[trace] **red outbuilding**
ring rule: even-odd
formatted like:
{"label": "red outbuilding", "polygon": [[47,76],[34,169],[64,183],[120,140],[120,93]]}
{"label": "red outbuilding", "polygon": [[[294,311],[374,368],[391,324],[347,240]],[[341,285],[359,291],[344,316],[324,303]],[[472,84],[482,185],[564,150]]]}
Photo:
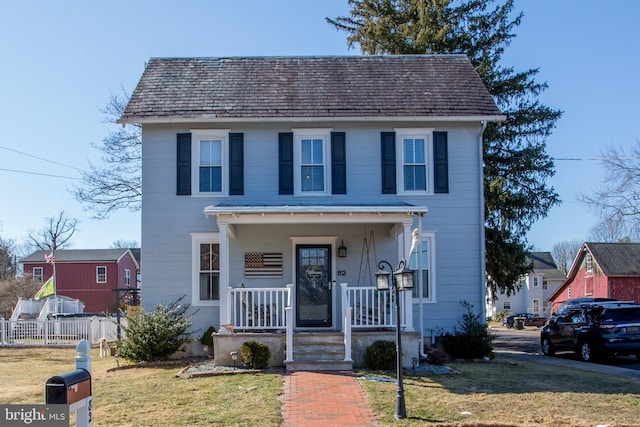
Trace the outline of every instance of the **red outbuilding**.
{"label": "red outbuilding", "polygon": [[640,243],[599,243],[587,242],[582,245],[575,258],[566,280],[549,299],[554,313],[565,300],[583,297],[602,298],[612,298],[620,300],[640,302]]}
{"label": "red outbuilding", "polygon": [[139,249],[116,248],[118,249],[93,249],[57,250],[51,260],[51,252],[40,250],[35,252],[20,261],[23,265],[23,274],[32,274],[35,280],[44,283],[55,273],[55,294],[81,300],[85,305],[85,313],[114,313],[118,306],[118,297],[129,296],[136,292],[127,292],[128,289],[138,289],[139,260],[135,258],[134,253],[139,253]]}

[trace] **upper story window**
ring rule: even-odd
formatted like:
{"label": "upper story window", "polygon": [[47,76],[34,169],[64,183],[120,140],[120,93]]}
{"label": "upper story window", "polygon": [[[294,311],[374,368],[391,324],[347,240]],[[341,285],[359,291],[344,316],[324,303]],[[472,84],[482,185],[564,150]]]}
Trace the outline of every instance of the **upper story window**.
{"label": "upper story window", "polygon": [[228,130],[192,130],[192,157],[193,155],[192,163],[198,166],[193,168],[192,173],[192,180],[195,184],[194,187],[196,195],[219,195],[226,194],[227,190],[227,179],[228,171],[227,152]]}
{"label": "upper story window", "polygon": [[107,267],[105,266],[97,266],[96,269],[96,282],[99,283],[107,283]]}
{"label": "upper story window", "polygon": [[124,283],[126,286],[130,286],[131,274],[129,269],[124,269]]}
{"label": "upper story window", "polygon": [[199,192],[214,192],[218,193],[222,191],[222,140],[207,139],[199,141]]}
{"label": "upper story window", "polygon": [[404,191],[426,191],[427,185],[426,180],[426,176],[427,169],[425,153],[425,138],[403,138],[403,159]]}
{"label": "upper story window", "polygon": [[396,146],[396,155],[398,160],[399,166],[396,170],[399,194],[418,194],[433,193],[433,174],[430,168],[430,163],[432,160],[431,136],[434,129],[423,128],[425,129],[395,129],[398,142]]}
{"label": "upper story window", "polygon": [[593,273],[593,262],[592,255],[589,253],[587,253],[585,257],[586,271],[588,273]]}
{"label": "upper story window", "polygon": [[36,283],[42,283],[43,281],[43,268],[41,267],[34,267],[33,270],[33,281]]}
{"label": "upper story window", "polygon": [[330,151],[330,135],[331,129],[294,129],[294,181],[295,185],[294,189],[296,195],[330,195],[331,169],[327,161],[331,158]]}
{"label": "upper story window", "polygon": [[538,287],[540,282],[540,278],[539,276],[535,276],[531,279],[533,279],[532,283],[534,287]]}

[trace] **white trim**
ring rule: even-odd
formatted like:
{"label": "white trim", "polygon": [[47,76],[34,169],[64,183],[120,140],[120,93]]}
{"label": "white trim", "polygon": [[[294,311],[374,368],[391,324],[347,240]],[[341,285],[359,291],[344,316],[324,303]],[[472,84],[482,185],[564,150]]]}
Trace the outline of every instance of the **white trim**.
{"label": "white trim", "polygon": [[[191,147],[192,156],[191,160],[192,164],[191,170],[192,196],[201,197],[224,196],[228,195],[228,135],[231,129],[191,129],[192,138]],[[203,140],[221,140],[221,191],[217,192],[200,192],[199,170],[200,168],[200,142]]]}
{"label": "white trim", "polygon": [[[107,266],[96,266],[96,283],[99,284],[104,284],[108,283],[108,271]],[[101,269],[99,268],[104,268],[104,281],[101,281],[99,280],[99,276],[98,269]]]}
{"label": "white trim", "polygon": [[[432,144],[434,128],[394,128],[396,135],[396,157],[397,161],[396,172],[397,194],[399,195],[412,196],[410,195],[421,196],[433,194],[433,161]],[[405,163],[404,154],[404,139],[424,139],[425,148],[425,169],[426,190],[405,190],[404,181],[404,167]]]}
{"label": "white trim", "polygon": [[[220,240],[219,233],[191,233],[192,244],[191,247],[192,271],[191,304],[193,306],[220,306],[220,300],[200,300],[199,295],[199,283],[200,267],[199,263],[200,257],[200,244],[205,243],[209,243],[220,244]],[[221,298],[223,292],[226,292],[226,288],[224,287],[221,279],[219,278],[219,294]],[[222,263],[220,260],[220,270],[222,270]]]}
{"label": "white trim", "polygon": [[[428,264],[427,268],[428,272],[428,289],[429,297],[423,297],[422,300],[423,303],[437,303],[436,292],[436,272],[437,270],[435,265],[436,261],[436,230],[423,231],[421,232],[420,247],[421,248],[424,241],[428,241],[428,251],[427,256]],[[413,297],[413,303],[420,303],[421,299],[418,297]],[[418,265],[411,265],[412,269],[418,269]],[[419,266],[423,268],[426,266]],[[417,256],[420,257],[419,253]]]}
{"label": "white trim", "polygon": [[[330,145],[331,141],[331,134],[332,128],[314,128],[304,129],[292,128],[294,142],[293,146],[294,156],[294,172],[293,176],[294,182],[294,196],[331,196],[331,149]],[[302,159],[301,141],[304,139],[318,139],[322,140],[322,144],[323,160],[322,164],[323,168],[323,191],[302,191],[302,179],[301,175]]]}

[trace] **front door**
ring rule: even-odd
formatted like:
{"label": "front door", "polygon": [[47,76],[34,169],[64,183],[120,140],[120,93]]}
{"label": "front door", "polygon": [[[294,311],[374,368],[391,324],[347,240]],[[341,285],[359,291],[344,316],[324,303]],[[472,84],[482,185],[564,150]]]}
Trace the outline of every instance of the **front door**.
{"label": "front door", "polygon": [[332,327],[332,300],[331,259],[331,245],[296,245],[296,264],[297,268],[296,287],[296,326],[301,327]]}

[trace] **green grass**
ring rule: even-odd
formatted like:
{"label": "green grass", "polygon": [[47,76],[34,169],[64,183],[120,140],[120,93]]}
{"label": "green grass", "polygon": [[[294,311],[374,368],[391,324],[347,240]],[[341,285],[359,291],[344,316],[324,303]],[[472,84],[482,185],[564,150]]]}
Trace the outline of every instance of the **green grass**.
{"label": "green grass", "polygon": [[[396,383],[361,380],[369,401],[381,426],[411,425],[466,426],[593,426],[601,424],[612,426],[640,426],[640,381],[554,366],[502,356],[492,363],[450,363],[458,374],[404,374],[406,408],[409,419],[398,421],[393,419],[396,397]],[[93,350],[93,426],[207,426],[216,425],[281,426],[281,401],[284,379],[280,373],[243,374],[181,379],[176,377],[182,366],[158,366],[107,371],[117,365],[113,357],[99,358]],[[0,404],[44,403],[44,389],[47,378],[75,368],[75,350],[34,348],[14,349],[0,348],[0,378],[4,379],[0,392]],[[395,378],[395,372],[357,371],[357,375]]]}

